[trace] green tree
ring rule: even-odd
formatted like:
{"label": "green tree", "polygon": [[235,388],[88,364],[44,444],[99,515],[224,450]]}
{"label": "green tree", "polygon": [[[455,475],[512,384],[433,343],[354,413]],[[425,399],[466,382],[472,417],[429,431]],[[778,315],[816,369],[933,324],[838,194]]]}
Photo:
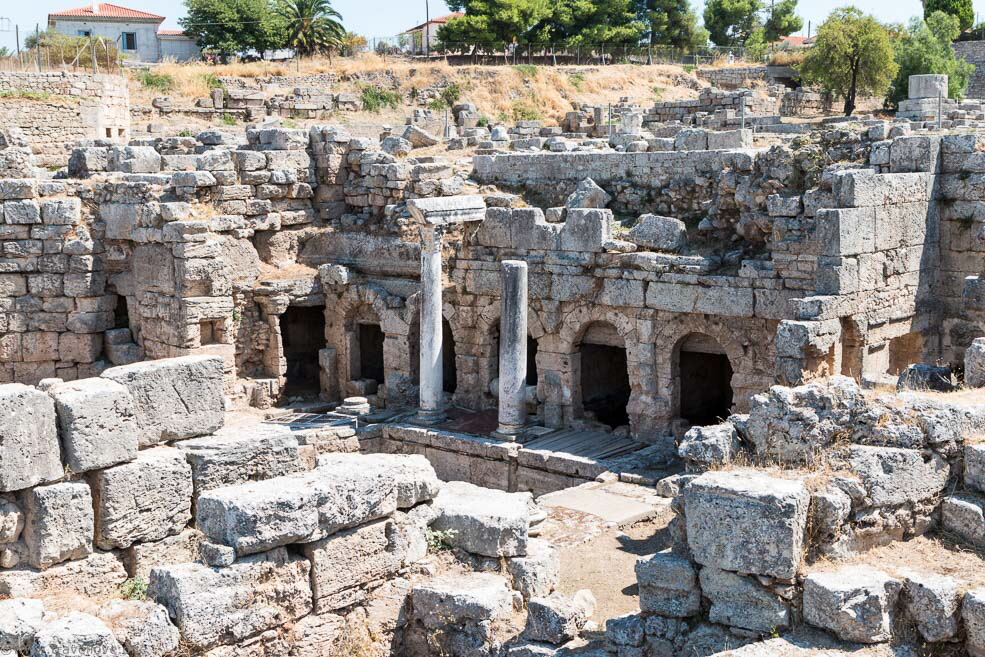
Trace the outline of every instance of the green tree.
{"label": "green tree", "polygon": [[552,4],[550,0],[449,0],[448,5],[452,11],[465,11],[465,16],[454,18],[445,23],[438,31],[438,40],[444,44],[470,44],[513,43],[528,43],[538,38],[537,29],[543,29],[544,23],[552,16]]}
{"label": "green tree", "polygon": [[709,0],[705,6],[703,15],[705,28],[708,30],[711,41],[720,46],[741,46],[762,23],[759,14],[762,9],[761,0]]}
{"label": "green tree", "polygon": [[179,22],[186,33],[193,37],[202,51],[218,53],[224,59],[234,54],[244,54],[252,50],[264,57],[266,52],[283,46],[284,38],[283,23],[276,14],[270,0],[185,0],[186,14]]}
{"label": "green tree", "polygon": [[918,18],[912,19],[906,33],[896,42],[895,56],[899,69],[888,96],[887,105],[895,106],[907,97],[909,76],[921,74],[948,74],[948,97],[959,99],[963,97],[974,68],[972,64],[956,56],[952,43],[961,32],[958,17],[937,10],[924,21]]}
{"label": "green tree", "polygon": [[826,91],[841,95],[844,99],[844,111],[846,116],[851,116],[856,106],[857,95],[881,95],[886,93],[899,68],[894,58],[893,47],[887,29],[874,18],[853,7],[846,7],[834,10],[819,28],[814,46],[809,50],[798,70],[805,83],[818,85]]}
{"label": "green tree", "polygon": [[936,11],[941,11],[945,13],[956,17],[959,22],[959,33],[969,29],[973,26],[974,20],[974,10],[972,0],[924,0],[924,18],[927,19]]}
{"label": "green tree", "polygon": [[638,44],[647,27],[637,16],[632,0],[555,0],[550,14],[531,30],[531,40],[544,43],[564,43],[572,45],[587,44]]}
{"label": "green tree", "polygon": [[343,48],[347,34],[341,23],[341,16],[331,5],[330,0],[281,0],[276,12],[284,21],[287,34],[287,45],[294,48],[300,56],[309,56],[319,52],[329,52]]}
{"label": "green tree", "polygon": [[797,0],[780,0],[766,10],[767,15],[764,25],[765,30],[764,37],[766,43],[772,43],[777,41],[781,38],[803,29],[803,20],[796,15],[797,5]]}
{"label": "green tree", "polygon": [[4,58],[11,57],[13,54],[11,50],[8,47],[4,46],[5,47],[0,47],[0,58]]}
{"label": "green tree", "polygon": [[648,42],[653,45],[662,45],[685,49],[692,49],[706,45],[708,40],[708,31],[698,25],[698,20],[689,0],[637,0],[637,12],[648,28]]}

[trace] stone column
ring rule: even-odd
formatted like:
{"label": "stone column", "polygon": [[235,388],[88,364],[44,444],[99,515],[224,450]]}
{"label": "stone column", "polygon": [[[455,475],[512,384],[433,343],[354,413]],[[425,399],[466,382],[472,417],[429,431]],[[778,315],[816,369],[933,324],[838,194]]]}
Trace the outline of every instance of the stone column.
{"label": "stone column", "polygon": [[418,420],[423,423],[436,424],[446,420],[443,403],[442,338],[442,226],[429,224],[421,227],[421,288],[420,319],[420,375]]}
{"label": "stone column", "polygon": [[499,366],[498,434],[513,439],[521,432],[526,422],[527,326],[527,302],[528,282],[526,262],[509,260],[501,262],[501,304]]}

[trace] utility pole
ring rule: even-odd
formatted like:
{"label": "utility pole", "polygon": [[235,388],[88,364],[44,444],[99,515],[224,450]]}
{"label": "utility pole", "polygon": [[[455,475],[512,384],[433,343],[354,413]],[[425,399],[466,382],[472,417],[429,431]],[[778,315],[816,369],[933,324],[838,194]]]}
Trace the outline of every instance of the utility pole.
{"label": "utility pole", "polygon": [[426,57],[429,61],[430,57],[430,28],[429,5],[429,1],[425,0],[426,14],[426,21],[424,27],[425,40],[426,52]]}

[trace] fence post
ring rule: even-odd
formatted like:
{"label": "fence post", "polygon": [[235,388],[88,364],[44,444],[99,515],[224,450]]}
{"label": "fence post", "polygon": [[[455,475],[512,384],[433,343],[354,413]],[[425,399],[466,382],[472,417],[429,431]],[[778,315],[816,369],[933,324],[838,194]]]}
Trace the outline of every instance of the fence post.
{"label": "fence post", "polygon": [[41,72],[42,68],[41,49],[40,35],[39,24],[36,23],[36,38],[37,60],[37,64],[38,72]]}
{"label": "fence post", "polygon": [[938,92],[938,101],[937,124],[937,130],[941,130],[942,128],[943,99],[943,91],[939,89]]}

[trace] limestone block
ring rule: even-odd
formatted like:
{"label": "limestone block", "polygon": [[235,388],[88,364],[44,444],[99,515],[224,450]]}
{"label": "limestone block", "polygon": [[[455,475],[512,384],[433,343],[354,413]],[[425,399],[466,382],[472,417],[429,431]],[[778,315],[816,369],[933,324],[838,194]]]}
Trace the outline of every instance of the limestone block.
{"label": "limestone block", "polygon": [[411,144],[413,148],[429,147],[437,144],[441,141],[436,137],[428,132],[414,125],[407,125],[402,135],[402,139],[406,140]]}
{"label": "limestone block", "polygon": [[717,131],[707,131],[707,150],[728,150],[748,148],[753,147],[753,131],[750,129],[737,129],[739,130]]}
{"label": "limestone block", "polygon": [[[358,459],[360,463],[376,464],[380,467],[387,469],[395,484],[398,508],[408,508],[433,499],[439,494],[441,483],[429,461],[423,455],[367,454]],[[340,462],[337,458],[330,456],[318,459],[319,466]],[[341,463],[348,461],[343,457]]]}
{"label": "limestone block", "polygon": [[908,81],[908,99],[919,99],[926,98],[937,99],[941,93],[944,99],[948,99],[948,76],[940,74],[923,74],[919,75],[910,75]]}
{"label": "limestone block", "polygon": [[298,450],[298,443],[289,428],[275,425],[260,424],[243,427],[223,427],[212,435],[178,442],[174,444],[184,455],[191,467],[196,494],[219,487],[276,477],[302,471],[303,467]]}
{"label": "limestone block", "polygon": [[580,209],[570,208],[560,232],[560,248],[564,251],[575,251],[602,252],[604,243],[611,239],[611,228],[612,214],[610,210],[594,209]]}
{"label": "limestone block", "polygon": [[161,605],[151,602],[132,600],[111,600],[100,607],[97,613],[98,617],[108,625],[117,641],[122,644],[129,657],[164,657],[174,652],[179,646],[180,635],[178,630],[170,621],[167,610]]}
{"label": "limestone block", "polygon": [[159,173],[161,169],[161,156],[153,147],[145,146],[128,146],[124,147],[112,147],[109,152],[109,169],[126,173]]}
{"label": "limestone block", "polygon": [[674,147],[676,151],[699,151],[708,150],[708,131],[701,129],[684,129],[677,133],[675,137]]}
{"label": "limestone block", "polygon": [[123,553],[124,562],[128,573],[133,577],[139,577],[148,582],[151,569],[160,566],[195,562],[199,560],[200,554],[200,546],[204,537],[197,529],[185,529],[179,533],[155,542],[141,543],[135,543]]}
{"label": "limestone block", "polygon": [[195,188],[216,186],[217,182],[213,174],[207,171],[181,171],[172,174],[171,183],[172,187],[193,187]]}
{"label": "limestone block", "polygon": [[664,616],[682,618],[695,615],[701,608],[701,591],[699,587],[697,571],[689,559],[665,551],[648,557],[642,557],[637,560],[635,568],[639,588],[640,608],[643,612]]}
{"label": "limestone block", "polygon": [[8,200],[3,203],[3,219],[6,224],[15,225],[24,225],[37,224],[41,223],[40,209],[35,201],[27,199],[28,200]]}
{"label": "limestone block", "polygon": [[183,639],[195,648],[206,649],[221,645],[229,645],[306,615],[311,611],[310,564],[306,559],[290,555],[282,547],[269,552],[243,558],[226,568],[210,568],[200,564],[184,564],[158,567],[151,571],[147,596],[165,607],[178,626]]}
{"label": "limestone block", "polygon": [[947,531],[955,533],[963,539],[979,547],[985,547],[985,514],[982,501],[978,497],[968,494],[954,494],[943,499],[941,506],[941,525]]}
{"label": "limestone block", "polygon": [[48,390],[55,402],[65,463],[71,471],[79,473],[106,467],[133,460],[137,456],[139,428],[132,397],[125,387],[109,379],[91,378],[56,385]]}
{"label": "limestone block", "polygon": [[611,646],[642,646],[645,638],[645,632],[644,623],[639,613],[633,613],[607,619],[605,625],[606,642]]}
{"label": "limestone block", "polygon": [[704,466],[723,465],[731,462],[741,447],[738,434],[735,428],[731,423],[726,422],[718,425],[693,427],[686,432],[678,447],[678,454],[688,462]]}
{"label": "limestone block", "polygon": [[544,597],[552,593],[559,583],[560,573],[560,555],[556,547],[544,539],[530,538],[527,544],[527,554],[523,556],[510,558],[507,562],[507,570],[513,578],[513,588],[521,592],[525,599],[529,599],[533,597]]}
{"label": "limestone block", "polygon": [[136,542],[157,541],[181,531],[191,518],[192,482],[191,469],[180,452],[171,448],[159,447],[141,451],[134,462],[117,466],[100,471],[94,477],[96,543],[101,549],[126,548]]}
{"label": "limestone block", "polygon": [[802,213],[802,196],[784,197],[777,194],[773,194],[767,197],[767,204],[768,214],[772,217],[795,217]]}
{"label": "limestone block", "polygon": [[41,597],[56,590],[62,593],[71,593],[94,598],[107,598],[119,595],[120,587],[126,580],[127,575],[121,562],[111,553],[96,552],[86,558],[62,563],[43,571],[26,568],[17,568],[9,570],[0,569],[0,596],[15,597]]}
{"label": "limestone block", "polygon": [[687,246],[687,231],[684,222],[672,217],[667,217],[650,214],[645,214],[640,216],[637,223],[626,235],[626,240],[640,246],[660,251],[673,252],[678,252]]}
{"label": "limestone block", "polygon": [[985,338],[975,338],[965,351],[964,362],[964,381],[966,386],[971,387],[981,387],[985,386]]}
{"label": "limestone block", "polygon": [[0,179],[0,200],[25,199],[38,197],[38,186],[37,181],[33,178],[25,179]]}
{"label": "limestone block", "polygon": [[870,644],[888,641],[892,634],[893,612],[902,586],[901,582],[879,571],[867,566],[849,566],[836,571],[810,574],[804,582],[803,611],[805,622],[832,632],[843,640]]}
{"label": "limestone block", "polygon": [[469,573],[444,575],[433,578],[415,586],[411,594],[415,618],[427,628],[433,630],[442,629],[450,623],[458,624],[471,621],[480,623],[504,619],[512,612],[512,596],[503,577],[487,573]]}
{"label": "limestone block", "polygon": [[475,554],[492,557],[510,557],[526,555],[528,538],[530,493],[511,493],[483,488],[461,481],[451,481],[444,486],[434,502],[438,515],[432,526],[433,530],[450,532],[447,542],[451,545]]}
{"label": "limestone block", "polygon": [[583,589],[570,596],[554,593],[549,596],[531,598],[528,604],[528,612],[526,625],[523,634],[528,639],[560,645],[576,638],[595,610],[596,600],[589,590]]}
{"label": "limestone block", "polygon": [[63,476],[54,403],[47,394],[21,384],[0,384],[0,464],[0,492],[13,491],[56,480]]}
{"label": "limestone block", "polygon": [[707,618],[712,622],[765,634],[790,627],[791,622],[789,604],[761,585],[755,579],[710,567],[706,567],[701,570],[700,579],[702,594],[712,602]]}
{"label": "limestone block", "polygon": [[104,147],[84,147],[73,149],[68,162],[68,173],[73,178],[85,178],[97,172],[107,171],[108,162],[108,149]]}
{"label": "limestone block", "polygon": [[410,141],[401,137],[392,136],[388,136],[381,141],[381,151],[397,157],[406,157],[410,152],[413,147]]}
{"label": "limestone block", "polygon": [[949,464],[937,454],[931,454],[926,459],[921,451],[887,447],[854,446],[849,449],[848,463],[852,470],[860,477],[869,497],[875,505],[898,505],[933,498],[943,490],[947,483],[950,470]]}
{"label": "limestone block", "polygon": [[961,614],[966,634],[966,648],[970,657],[985,657],[985,589],[974,589],[966,592],[963,598]]}
{"label": "limestone block", "polygon": [[91,492],[86,482],[65,482],[36,487],[25,492],[23,499],[26,516],[23,538],[28,550],[28,562],[37,569],[44,569],[66,560],[84,558],[92,552],[94,518]]}
{"label": "limestone block", "polygon": [[934,642],[949,640],[957,635],[960,620],[961,600],[958,583],[950,577],[928,573],[911,573],[905,574],[905,609],[926,641]]}
{"label": "limestone block", "polygon": [[734,571],[785,578],[793,577],[800,563],[807,520],[810,495],[802,481],[774,478],[757,471],[737,470],[708,472],[691,481],[684,491],[685,514],[688,540],[694,559],[701,564]]}
{"label": "limestone block", "polygon": [[65,197],[63,198],[44,199],[41,204],[41,214],[43,222],[47,225],[73,225],[79,223],[81,216],[81,200],[76,197]]}
{"label": "limestone block", "polygon": [[224,419],[223,378],[224,366],[221,357],[201,356],[185,356],[110,368],[100,375],[124,385],[133,397],[141,433],[139,444],[143,447],[166,441],[193,437],[214,432],[222,426]]}
{"label": "limestone block", "polygon": [[389,520],[379,520],[354,529],[337,533],[325,539],[304,545],[303,552],[312,565],[312,589],[316,613],[324,613],[348,606],[363,599],[367,593],[358,588],[374,581],[391,578],[404,564],[402,556],[391,536],[395,530],[394,523]]}
{"label": "limestone block", "polygon": [[599,186],[590,178],[584,178],[577,186],[574,192],[569,195],[565,203],[565,207],[570,209],[577,208],[586,208],[599,209],[604,208],[611,202],[612,198],[608,193]]}
{"label": "limestone block", "polygon": [[41,600],[24,598],[0,600],[0,651],[28,652],[38,631],[42,628],[44,613],[44,604]]}
{"label": "limestone block", "polygon": [[98,655],[102,657],[128,657],[126,652],[103,621],[93,616],[78,612],[72,612],[48,624],[37,633],[34,644],[30,652],[31,657],[63,657],[80,655]]}
{"label": "limestone block", "polygon": [[0,496],[0,544],[12,543],[17,541],[23,528],[24,522],[24,516],[19,506],[12,500]]}

